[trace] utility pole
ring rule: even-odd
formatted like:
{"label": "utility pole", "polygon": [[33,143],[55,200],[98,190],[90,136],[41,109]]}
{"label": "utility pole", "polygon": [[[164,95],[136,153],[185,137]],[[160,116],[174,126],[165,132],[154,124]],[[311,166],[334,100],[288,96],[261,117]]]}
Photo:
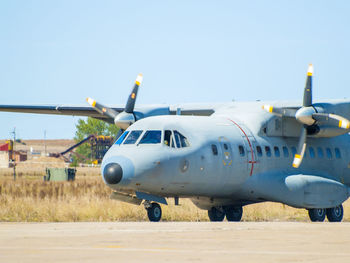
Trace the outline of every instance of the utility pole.
{"label": "utility pole", "polygon": [[16,135],[16,128],[15,126],[12,133],[13,135],[13,146],[12,153],[13,169],[13,175],[15,181],[16,179],[16,160],[15,151]]}
{"label": "utility pole", "polygon": [[44,130],[44,150],[45,158],[47,156],[47,152],[46,139],[46,130]]}

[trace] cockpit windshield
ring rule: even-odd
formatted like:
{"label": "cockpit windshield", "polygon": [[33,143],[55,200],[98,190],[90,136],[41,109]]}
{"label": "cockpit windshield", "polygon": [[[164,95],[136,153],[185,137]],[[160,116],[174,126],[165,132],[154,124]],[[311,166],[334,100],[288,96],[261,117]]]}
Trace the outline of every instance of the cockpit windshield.
{"label": "cockpit windshield", "polygon": [[161,143],[161,131],[159,130],[149,130],[151,131],[146,131],[144,135],[139,143],[140,144],[157,144]]}
{"label": "cockpit windshield", "polygon": [[129,131],[125,131],[117,140],[115,144],[118,145],[120,145],[124,140],[127,135],[128,135]]}
{"label": "cockpit windshield", "polygon": [[133,130],[135,131],[131,131],[129,135],[126,139],[123,144],[135,144],[135,143],[138,139],[142,133],[142,130]]}
{"label": "cockpit windshield", "polygon": [[[131,131],[125,131],[118,139],[115,144],[119,145],[121,144],[128,145],[135,144],[138,140],[138,144],[160,144],[162,141],[162,135],[163,137],[163,143],[167,146],[173,148],[182,148],[189,147],[190,145],[186,137],[176,130],[165,130],[164,132],[160,130],[148,130],[144,132],[144,134],[142,130],[135,130]],[[141,138],[139,141],[140,136]]]}

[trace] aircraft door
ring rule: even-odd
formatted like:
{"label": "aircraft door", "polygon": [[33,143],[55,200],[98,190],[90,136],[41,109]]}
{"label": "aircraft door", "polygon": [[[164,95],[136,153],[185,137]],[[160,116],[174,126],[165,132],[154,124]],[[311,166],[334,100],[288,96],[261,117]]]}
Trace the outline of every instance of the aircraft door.
{"label": "aircraft door", "polygon": [[252,132],[244,124],[240,123],[238,124],[234,122],[238,129],[239,128],[244,146],[244,149],[239,149],[241,155],[245,155],[246,160],[247,164],[247,168],[249,176],[251,176],[255,173],[257,172],[258,164],[256,149],[257,143],[255,138]]}

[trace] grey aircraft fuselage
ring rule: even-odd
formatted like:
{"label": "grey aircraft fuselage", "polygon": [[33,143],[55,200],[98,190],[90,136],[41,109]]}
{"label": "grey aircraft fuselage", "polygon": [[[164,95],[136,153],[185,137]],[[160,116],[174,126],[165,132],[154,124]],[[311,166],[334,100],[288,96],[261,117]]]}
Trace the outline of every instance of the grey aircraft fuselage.
{"label": "grey aircraft fuselage", "polygon": [[[238,206],[265,201],[274,201],[301,208],[327,208],[338,206],[348,198],[350,181],[349,154],[350,139],[348,133],[330,138],[309,138],[303,163],[296,169],[291,166],[298,143],[298,137],[270,136],[266,129],[277,130],[276,125],[271,128],[271,123],[283,122],[282,118],[274,116],[262,110],[263,102],[233,103],[221,108],[209,117],[197,116],[156,116],[139,120],[128,128],[127,132],[138,130],[144,132],[134,144],[116,144],[111,147],[104,157],[101,168],[103,176],[106,165],[117,162],[123,169],[122,181],[116,184],[106,184],[114,190],[122,192],[143,192],[162,197],[183,197],[190,198],[200,208],[209,210],[211,207]],[[166,131],[178,131],[186,137],[189,143],[187,147],[171,147],[164,143],[164,133]],[[138,143],[146,131],[162,131],[162,143],[152,144]],[[330,104],[320,104],[323,108],[330,107],[339,108],[344,102]],[[342,116],[350,117],[349,112],[341,111]]]}

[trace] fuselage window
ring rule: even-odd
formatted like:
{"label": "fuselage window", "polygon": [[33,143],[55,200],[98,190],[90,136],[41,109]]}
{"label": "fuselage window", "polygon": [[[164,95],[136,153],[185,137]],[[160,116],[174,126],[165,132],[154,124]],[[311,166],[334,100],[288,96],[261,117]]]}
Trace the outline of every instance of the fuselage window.
{"label": "fuselage window", "polygon": [[278,147],[276,145],[274,148],[274,152],[276,157],[280,157],[280,152]]}
{"label": "fuselage window", "polygon": [[323,158],[324,157],[324,153],[322,148],[318,147],[317,149],[317,153],[319,158]]}
{"label": "fuselage window", "polygon": [[341,153],[339,149],[340,148],[335,148],[335,156],[337,159],[341,159]]}
{"label": "fuselage window", "polygon": [[332,159],[332,153],[330,148],[326,148],[326,154],[328,159]]}
{"label": "fuselage window", "polygon": [[172,133],[173,132],[169,130],[165,130],[164,137],[164,144],[170,147],[175,148],[175,145]]}
{"label": "fuselage window", "polygon": [[226,143],[224,143],[223,146],[225,150],[228,150],[228,147]]}
{"label": "fuselage window", "polygon": [[283,148],[283,154],[285,158],[288,158],[289,156],[289,152],[287,147],[285,146],[283,146],[282,150]]}
{"label": "fuselage window", "polygon": [[239,148],[239,152],[240,156],[244,156],[245,154],[244,147],[240,145],[238,148]]}
{"label": "fuselage window", "polygon": [[123,144],[134,144],[138,139],[142,133],[142,130],[133,130],[135,131],[131,131],[129,135],[126,139]]}
{"label": "fuselage window", "polygon": [[146,131],[139,144],[157,144],[161,143],[161,131],[159,130],[149,130],[151,131]]}
{"label": "fuselage window", "polygon": [[311,158],[315,158],[315,152],[313,147],[309,147],[309,153]]}
{"label": "fuselage window", "polygon": [[177,147],[179,148],[183,147],[187,147],[189,146],[189,142],[188,142],[187,138],[177,131],[175,129],[174,133],[176,144]]}
{"label": "fuselage window", "polygon": [[213,154],[214,155],[218,155],[218,150],[216,145],[212,144],[211,147]]}
{"label": "fuselage window", "polygon": [[296,152],[296,148],[293,146],[292,148],[291,146],[292,155],[295,156]]}
{"label": "fuselage window", "polygon": [[260,158],[262,155],[262,150],[260,146],[257,146],[257,148],[256,146],[257,154]]}
{"label": "fuselage window", "polygon": [[267,157],[271,157],[271,150],[269,146],[265,146],[265,152]]}
{"label": "fuselage window", "polygon": [[127,135],[128,135],[129,131],[125,131],[117,140],[115,144],[118,145],[120,145],[124,140]]}

